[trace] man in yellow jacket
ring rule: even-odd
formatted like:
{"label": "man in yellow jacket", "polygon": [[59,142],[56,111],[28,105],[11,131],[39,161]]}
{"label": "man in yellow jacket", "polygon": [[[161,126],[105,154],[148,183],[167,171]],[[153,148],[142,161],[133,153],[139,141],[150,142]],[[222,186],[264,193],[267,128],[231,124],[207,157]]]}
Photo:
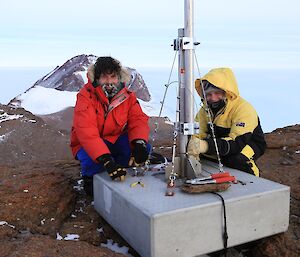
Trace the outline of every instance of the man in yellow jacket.
{"label": "man in yellow jacket", "polygon": [[[213,127],[219,153],[222,163],[226,166],[244,171],[259,177],[259,170],[254,161],[264,153],[266,147],[266,143],[264,138],[264,134],[260,125],[259,118],[253,106],[240,96],[236,80],[232,71],[228,68],[217,68],[211,70],[203,77],[195,81],[195,88],[202,99],[207,99],[197,115],[196,120],[200,122],[200,134],[192,137],[188,145],[188,154],[198,156],[202,153],[205,157],[216,159],[217,154],[214,140],[213,139],[212,127]],[[209,125],[209,115],[214,126]]]}

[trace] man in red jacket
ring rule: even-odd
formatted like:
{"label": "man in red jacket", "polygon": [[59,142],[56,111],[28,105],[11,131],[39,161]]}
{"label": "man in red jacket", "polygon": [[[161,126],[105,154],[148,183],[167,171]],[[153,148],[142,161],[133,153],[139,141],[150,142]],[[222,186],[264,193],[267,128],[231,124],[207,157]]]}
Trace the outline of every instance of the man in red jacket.
{"label": "man in red jacket", "polygon": [[150,149],[150,145],[147,143],[149,134],[148,117],[142,110],[134,93],[129,91],[124,85],[130,81],[130,75],[126,70],[121,67],[119,61],[110,57],[99,57],[94,65],[90,66],[87,73],[88,83],[81,89],[77,95],[77,100],[74,111],[74,115],[71,139],[71,146],[74,157],[80,161],[81,167],[81,172],[84,182],[84,188],[88,195],[92,195],[92,183],[93,175],[103,170],[107,171],[112,180],[123,180],[126,175],[126,168],[130,159],[134,161],[135,165],[141,165],[147,160]]}

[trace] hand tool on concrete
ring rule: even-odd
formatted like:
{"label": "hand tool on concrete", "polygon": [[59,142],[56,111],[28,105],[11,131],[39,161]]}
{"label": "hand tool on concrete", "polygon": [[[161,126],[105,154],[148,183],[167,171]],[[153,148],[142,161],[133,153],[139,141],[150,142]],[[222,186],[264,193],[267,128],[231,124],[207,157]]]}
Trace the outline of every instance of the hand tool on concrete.
{"label": "hand tool on concrete", "polygon": [[223,173],[219,173],[211,174],[210,176],[204,177],[199,177],[194,179],[188,180],[187,179],[186,183],[189,183],[189,181],[194,181],[192,182],[201,181],[213,179],[225,177],[231,176],[229,172],[225,172]]}
{"label": "hand tool on concrete", "polygon": [[236,180],[237,179],[233,176],[225,176],[227,177],[222,177],[218,178],[203,180],[198,180],[197,178],[195,179],[188,180],[185,182],[186,184],[199,185],[212,184],[216,184],[228,182],[232,182]]}

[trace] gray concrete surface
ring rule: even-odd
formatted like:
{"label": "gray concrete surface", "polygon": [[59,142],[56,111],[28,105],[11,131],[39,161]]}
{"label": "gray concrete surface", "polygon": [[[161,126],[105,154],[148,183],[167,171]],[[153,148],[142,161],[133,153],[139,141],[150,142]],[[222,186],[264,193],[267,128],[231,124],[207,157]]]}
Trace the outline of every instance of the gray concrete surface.
{"label": "gray concrete surface", "polygon": [[[126,182],[113,182],[105,172],[94,176],[94,200],[96,209],[126,240],[142,257],[188,257],[197,256],[219,250],[223,248],[222,234],[224,229],[222,204],[219,197],[210,193],[194,194],[186,194],[176,187],[174,196],[170,197],[165,196],[166,186],[164,179],[164,174],[158,174],[154,172],[148,172],[144,177],[127,176]],[[253,176],[233,169],[224,168],[245,184],[232,184],[228,190],[221,193],[225,201],[227,217],[228,241],[228,247],[234,246],[282,232],[287,230],[289,219],[289,203],[290,191],[289,187],[264,179]],[[203,175],[218,172],[216,164],[209,162],[202,163]],[[131,184],[139,180],[143,182],[145,187],[138,185],[131,188]]]}

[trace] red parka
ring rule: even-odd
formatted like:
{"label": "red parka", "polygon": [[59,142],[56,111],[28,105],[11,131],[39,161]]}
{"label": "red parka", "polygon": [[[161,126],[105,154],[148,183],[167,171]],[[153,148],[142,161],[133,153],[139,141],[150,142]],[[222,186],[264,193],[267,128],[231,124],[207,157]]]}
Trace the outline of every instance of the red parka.
{"label": "red parka", "polygon": [[71,144],[72,152],[75,157],[80,148],[83,147],[84,149],[93,160],[102,155],[110,152],[104,141],[104,139],[112,143],[115,143],[119,136],[126,132],[128,133],[129,143],[136,139],[142,139],[148,142],[149,131],[148,120],[149,117],[143,112],[137,99],[135,93],[131,92],[125,87],[114,97],[110,103],[108,99],[105,95],[101,87],[94,88],[90,80],[77,94],[77,99],[74,111],[73,126],[71,136]]}

